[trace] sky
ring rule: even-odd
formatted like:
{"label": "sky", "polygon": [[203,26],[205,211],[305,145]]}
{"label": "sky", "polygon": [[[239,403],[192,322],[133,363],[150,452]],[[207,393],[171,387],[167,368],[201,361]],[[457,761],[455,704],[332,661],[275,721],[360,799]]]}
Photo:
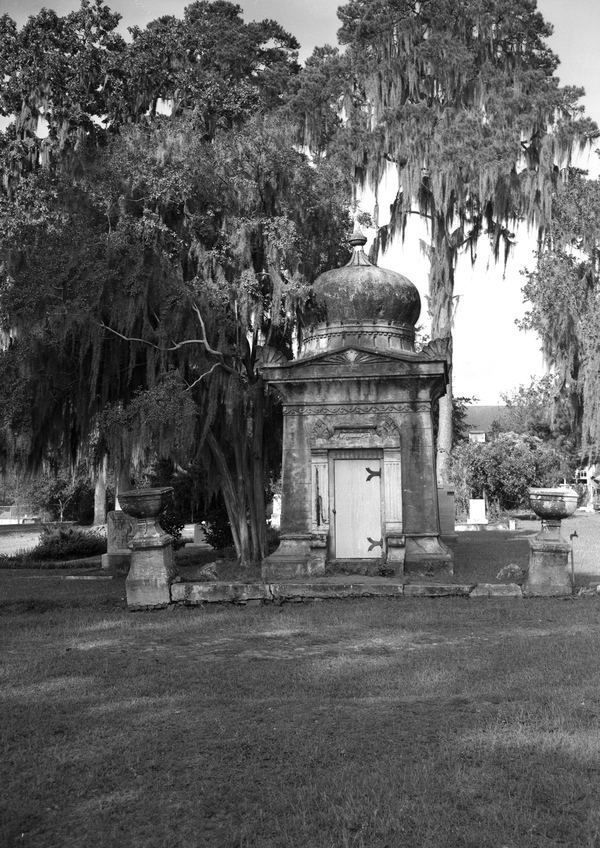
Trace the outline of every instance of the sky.
{"label": "sky", "polygon": [[[539,341],[534,335],[521,332],[514,324],[525,312],[521,291],[524,281],[521,271],[525,268],[533,269],[535,263],[532,240],[527,233],[518,231],[516,246],[506,268],[492,262],[482,242],[474,268],[468,259],[459,262],[454,291],[458,296],[455,320],[454,353],[454,391],[457,396],[476,398],[482,404],[502,403],[502,396],[544,373]],[[582,101],[588,114],[600,124],[600,78],[598,56],[598,35],[600,31],[600,0],[538,0],[538,9],[546,20],[554,25],[554,33],[549,42],[562,61],[557,73],[562,84],[583,86],[587,91]],[[338,0],[238,0],[246,21],[274,18],[297,38],[301,45],[300,59],[305,60],[316,46],[336,43]],[[420,252],[418,240],[427,234],[418,223],[407,230],[404,245],[393,245],[379,261],[380,265],[400,272],[417,284],[423,300],[422,321],[426,320],[427,264]],[[187,1],[178,0],[108,0],[108,5],[122,15],[121,29],[126,36],[126,28],[135,24],[142,27],[151,20],[162,15],[181,16]],[[60,16],[80,7],[79,0],[0,0],[0,14],[8,13],[20,25],[44,6],[53,8]],[[600,176],[600,157],[593,152],[577,164],[588,169],[593,177]],[[393,198],[394,189],[391,185],[380,194],[380,210]],[[372,199],[365,196],[362,209],[372,212]]]}

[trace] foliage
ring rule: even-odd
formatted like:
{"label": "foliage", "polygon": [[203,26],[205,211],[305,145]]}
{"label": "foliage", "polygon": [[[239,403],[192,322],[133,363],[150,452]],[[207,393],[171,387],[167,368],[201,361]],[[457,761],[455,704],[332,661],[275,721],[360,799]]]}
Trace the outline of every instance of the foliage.
{"label": "foliage", "polygon": [[217,550],[223,550],[233,545],[233,538],[231,532],[231,527],[225,505],[222,498],[217,497],[211,508],[207,511],[205,521],[203,522],[205,539],[210,546]]}
{"label": "foliage", "polygon": [[[516,225],[522,221],[540,233],[550,219],[553,187],[574,149],[598,136],[596,124],[582,116],[581,88],[560,87],[554,73],[559,62],[546,43],[552,31],[530,0],[351,0],[337,12],[343,24],[338,36],[346,52],[324,51],[316,53],[306,75],[306,92],[300,91],[293,103],[304,115],[305,132],[318,153],[325,144],[353,169],[353,178],[377,191],[382,178],[395,171],[399,189],[391,211],[391,220],[379,228],[374,253],[404,232],[410,215],[420,215],[427,223],[430,232],[425,251],[430,261],[429,291],[433,338],[447,339],[450,365],[454,296],[454,276],[458,254],[468,250],[474,261],[478,239],[483,235],[489,239],[495,256],[507,257]],[[442,479],[451,444],[452,388],[441,402],[438,466]],[[336,126],[331,114],[345,118]],[[320,80],[321,96],[306,96],[318,91]]]}
{"label": "foliage", "polygon": [[106,539],[100,534],[74,527],[65,528],[59,527],[43,527],[39,544],[25,555],[27,559],[35,561],[50,560],[66,560],[90,557],[106,553],[107,546]]}
{"label": "foliage", "polygon": [[90,515],[93,511],[93,489],[86,469],[82,468],[74,473],[64,469],[53,472],[49,471],[36,475],[20,485],[19,500],[28,505],[41,514],[49,512],[53,519],[61,522],[66,520],[89,521]]}
{"label": "foliage", "polygon": [[568,472],[565,466],[563,455],[537,437],[513,433],[502,433],[488,443],[462,442],[453,449],[451,471],[459,509],[467,512],[469,498],[485,498],[490,509],[497,512],[516,508],[528,503],[528,487],[557,485]]}
{"label": "foliage", "polygon": [[523,289],[524,298],[532,305],[521,324],[523,329],[536,331],[541,339],[544,353],[549,364],[555,369],[557,382],[552,404],[555,416],[562,416],[575,436],[576,445],[586,457],[597,457],[600,440],[600,386],[598,382],[600,367],[600,346],[597,329],[600,323],[600,180],[587,180],[581,172],[571,170],[567,184],[557,193],[554,201],[552,223],[538,258],[536,270],[527,273],[527,281]]}
{"label": "foliage", "polygon": [[173,545],[176,549],[182,545],[181,539],[183,530],[185,526],[185,519],[179,511],[173,506],[169,506],[160,517],[159,524],[165,532],[173,536]]}
{"label": "foliage", "polygon": [[[101,91],[101,105],[86,103],[86,114],[101,115],[106,131],[93,130],[80,145],[68,132],[77,103],[69,103],[70,82],[65,89],[48,72],[43,97],[21,71],[33,59],[29,40],[4,17],[3,24],[18,50],[4,69],[15,123],[0,144],[0,170],[10,177],[0,203],[0,248],[3,259],[2,326],[10,343],[0,359],[0,375],[7,397],[1,411],[4,456],[38,468],[50,446],[73,462],[85,455],[98,465],[107,451],[126,484],[132,460],[139,468],[151,457],[166,456],[184,466],[202,463],[208,491],[223,490],[238,553],[242,560],[261,559],[266,551],[265,484],[277,471],[278,438],[264,438],[280,429],[280,412],[262,384],[261,365],[290,354],[297,309],[314,275],[337,260],[348,225],[349,181],[332,163],[313,162],[295,147],[296,129],[278,110],[285,90],[297,72],[295,40],[272,21],[244,24],[239,7],[220,0],[194,3],[185,10],[183,21],[164,17],[133,33],[131,46],[106,37],[100,62],[90,61],[80,76],[87,91]],[[39,114],[51,110],[53,156],[42,157],[32,123],[23,122],[15,105],[20,98],[33,102]],[[71,34],[79,19],[32,18],[31,30]],[[82,19],[105,14],[101,0],[83,3]],[[32,149],[27,166],[17,167],[16,149],[24,142]],[[171,116],[159,115],[159,101],[170,103]],[[107,32],[114,20],[102,17]]]}

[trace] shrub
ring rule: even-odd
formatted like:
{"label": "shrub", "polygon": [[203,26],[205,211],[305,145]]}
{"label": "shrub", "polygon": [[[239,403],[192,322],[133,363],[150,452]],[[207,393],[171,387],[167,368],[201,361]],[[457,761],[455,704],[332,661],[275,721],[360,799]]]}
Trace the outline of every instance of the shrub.
{"label": "shrub", "polygon": [[214,505],[206,515],[206,519],[204,523],[205,537],[207,543],[217,550],[222,550],[233,546],[233,538],[231,532],[230,524],[225,505],[221,497],[219,497]]}
{"label": "shrub", "polygon": [[173,536],[173,547],[177,548],[182,547],[185,543],[181,541],[182,532],[185,526],[185,521],[180,512],[173,506],[169,506],[165,512],[161,516],[159,520],[159,524],[165,532]]}
{"label": "shrub", "polygon": [[84,558],[106,553],[107,545],[106,539],[100,534],[92,531],[85,531],[76,527],[45,527],[42,532],[39,544],[23,556],[28,559],[36,561],[49,560],[64,560]]}
{"label": "shrub", "polygon": [[485,497],[491,510],[504,511],[516,508],[528,503],[528,488],[532,486],[552,486],[561,481],[566,470],[565,459],[552,445],[543,442],[537,437],[512,433],[502,433],[489,443],[461,443],[452,452],[452,474],[456,489],[456,498],[459,509],[466,510],[469,497]]}

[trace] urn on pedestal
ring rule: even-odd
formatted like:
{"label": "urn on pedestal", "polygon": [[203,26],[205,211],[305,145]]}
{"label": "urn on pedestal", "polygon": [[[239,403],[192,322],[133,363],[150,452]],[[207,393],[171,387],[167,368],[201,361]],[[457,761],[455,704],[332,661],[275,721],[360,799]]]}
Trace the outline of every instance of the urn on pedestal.
{"label": "urn on pedestal", "polygon": [[173,490],[170,486],[161,488],[132,490],[118,494],[122,511],[137,520],[137,531],[129,544],[132,551],[131,566],[126,581],[127,604],[130,609],[161,608],[170,604],[170,586],[177,574],[173,555],[172,536],[164,532],[159,523],[160,517],[173,501]]}
{"label": "urn on pedestal", "polygon": [[577,509],[578,496],[576,491],[568,487],[529,488],[529,498],[531,509],[542,519],[542,527],[539,533],[530,539],[530,558],[528,575],[524,588],[528,595],[567,595],[572,593],[572,584],[568,566],[570,546],[560,533],[562,519],[569,517]]}

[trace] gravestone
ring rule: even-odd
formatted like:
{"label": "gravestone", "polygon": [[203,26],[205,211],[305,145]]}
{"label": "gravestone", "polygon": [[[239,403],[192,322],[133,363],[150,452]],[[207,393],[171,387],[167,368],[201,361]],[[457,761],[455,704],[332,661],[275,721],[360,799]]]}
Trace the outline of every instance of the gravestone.
{"label": "gravestone", "polygon": [[129,545],[137,529],[137,521],[122,511],[110,511],[107,516],[107,553],[102,556],[102,568],[114,567],[119,568],[129,568],[131,561],[131,552]]}
{"label": "gravestone", "polygon": [[486,516],[485,499],[469,499],[469,514],[467,522],[468,524],[481,525],[488,525],[488,520]]}

